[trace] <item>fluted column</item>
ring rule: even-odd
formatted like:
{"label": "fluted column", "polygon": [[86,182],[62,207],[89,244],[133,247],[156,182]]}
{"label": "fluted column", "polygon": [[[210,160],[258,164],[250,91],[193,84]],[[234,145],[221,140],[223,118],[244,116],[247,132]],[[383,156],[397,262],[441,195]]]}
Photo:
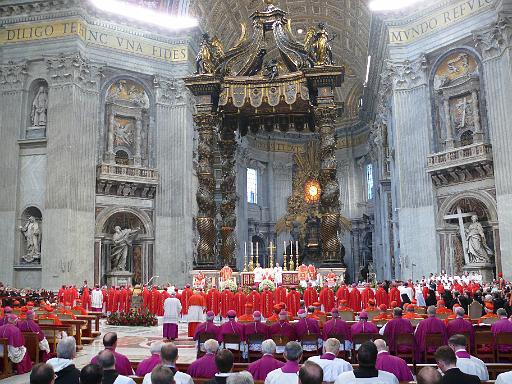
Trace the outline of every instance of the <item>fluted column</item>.
{"label": "fluted column", "polygon": [[49,86],[47,164],[45,211],[45,239],[42,244],[42,280],[45,287],[56,288],[62,284],[62,275],[65,275],[68,283],[79,284],[85,279],[93,282],[94,262],[95,201],[96,169],[96,136],[98,131],[99,89],[101,78],[101,68],[92,64],[85,58],[77,54],[72,56],[48,58]]}
{"label": "fluted column", "polygon": [[196,265],[200,268],[207,267],[215,267],[217,263],[216,252],[216,239],[215,216],[216,212],[215,197],[215,183],[213,171],[213,145],[215,137],[215,130],[219,123],[216,103],[220,89],[220,81],[211,75],[204,75],[185,78],[186,85],[196,97],[196,111],[194,119],[198,136],[197,161],[197,167],[198,189],[196,195],[198,210],[196,221],[197,232],[199,237],[197,245]]}
{"label": "fluted column", "polygon": [[429,139],[431,130],[430,101],[427,77],[427,67],[426,58],[422,56],[412,61],[387,62],[387,66],[393,77],[393,99],[392,106],[395,134],[395,168],[398,180],[398,209],[400,248],[400,257],[406,261],[401,272],[403,278],[411,278],[413,265],[415,264],[414,275],[427,275],[431,272],[439,270],[439,254],[436,236],[434,200],[432,182],[426,171],[427,155],[431,152]]}
{"label": "fluted column", "polygon": [[236,145],[235,134],[234,130],[236,125],[232,126],[234,122],[224,121],[223,122],[220,134],[219,148],[221,153],[222,163],[222,178],[220,186],[222,197],[220,212],[222,218],[221,235],[221,243],[220,255],[222,264],[236,267],[236,259],[235,254],[236,246],[235,229],[237,220],[236,217],[236,207],[238,199],[236,188],[235,157]]}
{"label": "fluted column", "polygon": [[0,77],[2,81],[0,85],[0,127],[0,151],[2,158],[0,165],[0,237],[2,245],[0,249],[0,281],[9,284],[14,284],[13,270],[16,254],[16,237],[17,226],[23,224],[17,221],[16,212],[17,191],[18,181],[19,146],[17,142],[21,128],[25,119],[22,108],[23,102],[23,88],[27,74],[27,68],[25,63],[16,64],[11,63],[0,66]]}
{"label": "fluted column", "polygon": [[508,235],[512,232],[512,179],[510,175],[510,166],[512,162],[512,116],[510,112],[510,105],[512,105],[512,67],[511,48],[512,24],[510,18],[501,17],[498,21],[487,28],[474,34],[475,45],[481,52],[483,59],[483,74],[491,144],[492,144],[497,205],[500,236],[500,245],[502,265],[504,276],[510,277],[512,273],[512,236]]}

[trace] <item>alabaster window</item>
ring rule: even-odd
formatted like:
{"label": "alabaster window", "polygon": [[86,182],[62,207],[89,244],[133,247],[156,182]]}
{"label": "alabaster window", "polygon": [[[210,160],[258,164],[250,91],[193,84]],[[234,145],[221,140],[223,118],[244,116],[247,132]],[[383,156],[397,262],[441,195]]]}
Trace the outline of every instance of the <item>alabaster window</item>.
{"label": "alabaster window", "polygon": [[257,196],[258,184],[257,179],[258,173],[257,175],[257,170],[252,168],[247,168],[247,199],[248,203],[257,204],[258,198],[257,200]]}
{"label": "alabaster window", "polygon": [[367,200],[372,200],[373,198],[373,164],[367,164],[366,167],[366,196]]}

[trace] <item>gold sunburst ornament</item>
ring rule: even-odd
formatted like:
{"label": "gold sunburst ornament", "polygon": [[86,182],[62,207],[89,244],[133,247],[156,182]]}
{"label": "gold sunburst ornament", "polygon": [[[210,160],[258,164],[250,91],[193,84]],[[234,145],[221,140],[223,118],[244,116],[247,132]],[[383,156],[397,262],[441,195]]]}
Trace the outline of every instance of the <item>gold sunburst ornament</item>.
{"label": "gold sunburst ornament", "polygon": [[304,198],[307,203],[311,204],[316,203],[320,200],[321,190],[320,183],[315,179],[311,179],[306,182],[304,188]]}

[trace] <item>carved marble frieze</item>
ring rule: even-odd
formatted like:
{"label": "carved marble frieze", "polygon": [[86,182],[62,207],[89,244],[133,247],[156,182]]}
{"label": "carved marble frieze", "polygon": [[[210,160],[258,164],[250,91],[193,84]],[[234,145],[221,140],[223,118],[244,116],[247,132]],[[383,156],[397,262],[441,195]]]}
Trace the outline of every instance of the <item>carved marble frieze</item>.
{"label": "carved marble frieze", "polygon": [[96,190],[97,194],[106,195],[122,196],[127,197],[154,198],[159,182],[159,174],[156,169],[142,168],[133,166],[117,164],[101,164],[97,166],[97,181]]}
{"label": "carved marble frieze", "polygon": [[418,86],[425,85],[427,84],[427,59],[424,54],[413,60],[396,61],[386,60],[386,69],[390,73],[387,75],[391,77],[394,90],[406,90],[414,88]]}
{"label": "carved marble frieze", "polygon": [[434,154],[428,156],[427,172],[430,174],[434,185],[438,187],[467,182],[493,177],[494,172],[493,163],[492,148],[490,144],[480,143],[468,146],[457,148]]}
{"label": "carved marble frieze", "polygon": [[20,90],[24,86],[25,80],[28,75],[28,68],[26,62],[15,63],[11,61],[6,64],[0,66],[0,91],[5,91]]}

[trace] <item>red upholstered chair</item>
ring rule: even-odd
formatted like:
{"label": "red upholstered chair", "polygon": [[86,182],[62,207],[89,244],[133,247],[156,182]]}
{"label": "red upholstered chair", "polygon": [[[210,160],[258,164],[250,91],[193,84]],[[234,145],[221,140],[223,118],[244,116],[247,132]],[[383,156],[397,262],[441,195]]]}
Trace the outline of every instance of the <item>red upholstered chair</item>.
{"label": "red upholstered chair", "polygon": [[[512,361],[512,333],[508,332],[498,333],[495,338],[496,363],[506,362],[504,361],[508,362]],[[498,347],[500,345],[505,345],[511,347],[511,350],[506,352],[501,352]]]}
{"label": "red upholstered chair", "polygon": [[495,363],[496,359],[495,360],[494,345],[494,337],[491,331],[476,331],[475,334],[475,355],[479,358],[485,362]]}
{"label": "red upholstered chair", "polygon": [[425,347],[423,351],[422,350],[423,356],[423,362],[426,363],[430,362],[435,362],[434,355],[435,351],[441,346],[445,345],[442,334],[427,334],[425,337]]}

